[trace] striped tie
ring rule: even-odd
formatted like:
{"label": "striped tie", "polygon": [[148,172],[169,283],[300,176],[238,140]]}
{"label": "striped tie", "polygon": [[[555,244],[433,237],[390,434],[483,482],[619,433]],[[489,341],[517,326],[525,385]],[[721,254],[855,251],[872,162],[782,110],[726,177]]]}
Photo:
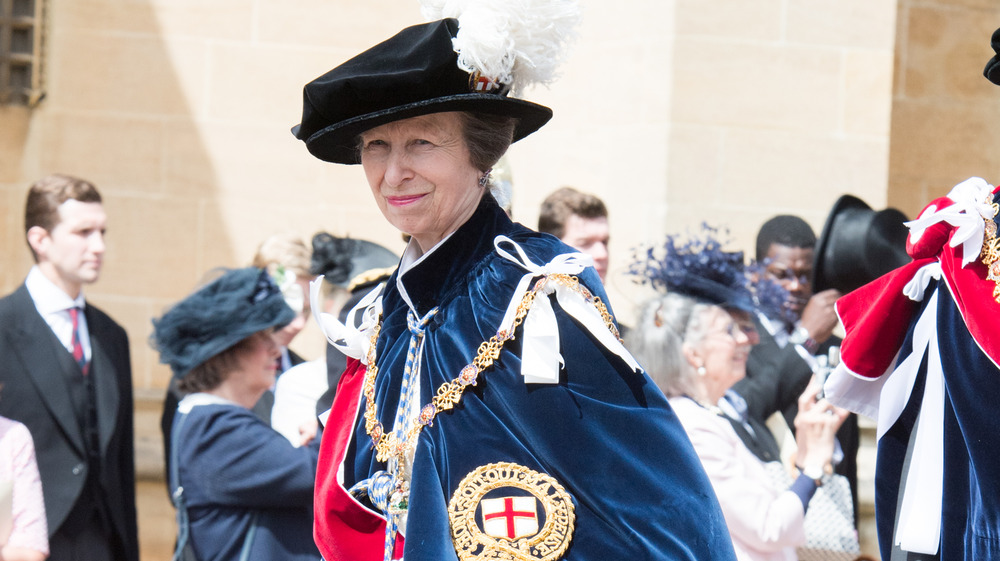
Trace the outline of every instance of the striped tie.
{"label": "striped tie", "polygon": [[83,374],[87,376],[89,369],[89,364],[87,360],[81,343],[79,329],[79,308],[73,307],[68,309],[72,323],[72,356],[79,366]]}

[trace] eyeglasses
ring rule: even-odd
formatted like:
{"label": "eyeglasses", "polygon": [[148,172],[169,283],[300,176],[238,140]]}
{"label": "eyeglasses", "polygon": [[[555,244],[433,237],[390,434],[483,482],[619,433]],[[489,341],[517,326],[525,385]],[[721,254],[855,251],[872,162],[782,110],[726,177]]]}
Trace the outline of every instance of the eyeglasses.
{"label": "eyeglasses", "polygon": [[753,323],[746,321],[730,321],[724,330],[715,331],[711,334],[720,335],[725,335],[736,341],[741,332],[753,345],[758,339],[758,333]]}

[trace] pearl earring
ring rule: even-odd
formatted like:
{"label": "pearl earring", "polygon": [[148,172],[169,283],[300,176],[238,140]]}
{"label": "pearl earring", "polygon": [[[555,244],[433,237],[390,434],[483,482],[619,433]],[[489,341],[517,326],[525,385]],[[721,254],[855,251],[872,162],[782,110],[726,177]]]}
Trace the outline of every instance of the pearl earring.
{"label": "pearl earring", "polygon": [[705,376],[707,372],[707,371],[704,365],[697,367],[696,371],[699,376],[703,377]]}

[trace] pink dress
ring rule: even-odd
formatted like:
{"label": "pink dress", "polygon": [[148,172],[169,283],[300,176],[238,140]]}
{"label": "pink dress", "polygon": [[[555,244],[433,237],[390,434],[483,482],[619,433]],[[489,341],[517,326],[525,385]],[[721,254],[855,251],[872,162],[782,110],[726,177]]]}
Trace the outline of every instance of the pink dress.
{"label": "pink dress", "polygon": [[4,417],[0,417],[0,480],[13,481],[12,496],[12,519],[11,532],[7,545],[39,551],[47,555],[49,551],[47,526],[41,482],[37,466],[32,438],[29,431],[23,424]]}

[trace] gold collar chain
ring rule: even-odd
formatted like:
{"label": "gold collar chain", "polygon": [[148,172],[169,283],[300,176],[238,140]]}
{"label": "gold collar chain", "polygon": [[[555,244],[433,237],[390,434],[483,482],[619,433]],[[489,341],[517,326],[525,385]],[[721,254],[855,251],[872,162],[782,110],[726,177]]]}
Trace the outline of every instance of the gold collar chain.
{"label": "gold collar chain", "polygon": [[550,274],[539,279],[533,288],[525,294],[518,306],[514,320],[509,331],[499,331],[487,341],[480,344],[475,359],[463,368],[457,377],[441,385],[430,402],[422,407],[411,427],[401,439],[391,431],[386,431],[378,418],[375,400],[375,381],[378,371],[376,364],[376,345],[382,322],[381,314],[375,326],[366,358],[366,371],[363,390],[366,399],[365,424],[367,433],[371,438],[378,462],[386,462],[394,455],[400,460],[399,465],[413,447],[424,426],[431,425],[438,414],[451,409],[460,401],[465,389],[471,385],[476,385],[479,374],[491,366],[499,357],[504,344],[514,338],[514,333],[530,309],[537,295],[544,290],[549,282],[566,286],[597,307],[609,330],[620,340],[619,333],[607,308],[599,297],[595,296],[573,276],[562,274]]}
{"label": "gold collar chain", "polygon": [[982,261],[987,268],[987,280],[993,280],[996,285],[993,292],[993,296],[996,302],[1000,303],[1000,239],[997,238],[997,226],[993,219],[997,214],[1000,207],[997,203],[992,203],[992,193],[986,199],[985,203],[991,205],[993,212],[993,217],[985,218],[985,230],[984,241],[981,252]]}

